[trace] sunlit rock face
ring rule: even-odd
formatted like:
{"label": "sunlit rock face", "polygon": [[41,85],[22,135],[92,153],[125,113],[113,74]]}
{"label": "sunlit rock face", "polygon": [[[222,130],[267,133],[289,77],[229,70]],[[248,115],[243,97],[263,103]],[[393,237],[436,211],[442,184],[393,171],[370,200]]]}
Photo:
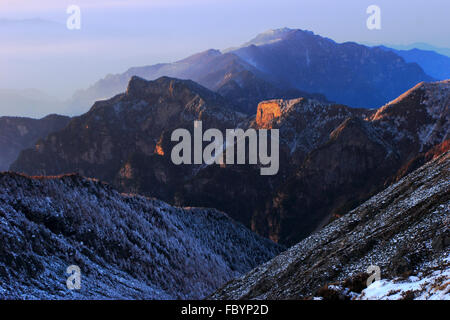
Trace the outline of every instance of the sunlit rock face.
{"label": "sunlit rock face", "polygon": [[272,128],[271,122],[275,119],[281,116],[281,111],[283,100],[270,100],[272,101],[267,101],[259,103],[257,110],[256,119],[256,123],[259,127],[268,129]]}
{"label": "sunlit rock face", "polygon": [[155,147],[154,153],[161,156],[164,156],[165,152],[163,146],[163,136],[161,136],[157,143]]}

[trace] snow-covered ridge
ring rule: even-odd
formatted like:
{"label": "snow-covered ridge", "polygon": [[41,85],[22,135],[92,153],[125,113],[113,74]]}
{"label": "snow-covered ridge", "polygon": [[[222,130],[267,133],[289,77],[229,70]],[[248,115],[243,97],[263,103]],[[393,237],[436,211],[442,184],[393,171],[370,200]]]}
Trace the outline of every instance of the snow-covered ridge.
{"label": "snow-covered ridge", "polygon": [[[96,180],[83,178],[76,175],[48,178],[33,178],[11,173],[0,174],[0,298],[44,299],[172,299],[201,298],[229,280],[268,260],[280,251],[281,247],[256,235],[217,210],[201,208],[176,208],[158,200],[134,195],[122,195],[108,185]],[[81,291],[66,289],[66,268],[70,265],[79,265],[82,275]]]}

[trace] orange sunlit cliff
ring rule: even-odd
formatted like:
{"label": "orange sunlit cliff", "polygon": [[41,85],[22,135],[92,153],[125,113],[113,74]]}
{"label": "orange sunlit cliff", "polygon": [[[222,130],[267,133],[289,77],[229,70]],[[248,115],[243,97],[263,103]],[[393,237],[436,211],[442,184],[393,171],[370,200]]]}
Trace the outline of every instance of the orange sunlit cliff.
{"label": "orange sunlit cliff", "polygon": [[267,101],[259,103],[257,110],[256,119],[256,123],[259,127],[269,129],[273,128],[271,124],[272,120],[281,116],[281,100],[270,100],[272,101]]}

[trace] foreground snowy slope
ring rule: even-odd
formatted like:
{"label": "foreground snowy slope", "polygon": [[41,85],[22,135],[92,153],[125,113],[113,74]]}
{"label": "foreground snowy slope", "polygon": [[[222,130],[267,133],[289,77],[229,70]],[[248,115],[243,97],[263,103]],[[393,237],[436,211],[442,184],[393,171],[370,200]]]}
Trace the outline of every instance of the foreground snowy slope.
{"label": "foreground snowy slope", "polygon": [[[447,152],[402,179],[346,215],[296,245],[265,264],[256,268],[244,276],[228,284],[213,295],[213,299],[300,299],[314,296],[329,299],[373,298],[377,297],[382,298],[382,293],[373,286],[366,289],[367,271],[368,266],[379,266],[382,282],[376,284],[381,287],[409,286],[410,291],[396,298],[422,299],[435,297],[450,298],[449,288],[448,261],[450,254],[450,152]],[[436,288],[440,290],[435,296],[433,293]]]}
{"label": "foreground snowy slope", "polygon": [[[278,245],[257,236],[222,213],[212,209],[190,208],[175,208],[160,201],[139,196],[122,195],[104,183],[74,175],[51,178],[33,178],[11,173],[1,173],[0,178],[0,298],[32,299],[37,298],[98,299],[119,298],[149,299],[200,298],[210,293],[231,279],[239,276],[276,255],[282,250]],[[69,265],[78,265],[81,270],[81,290],[69,291],[66,286],[67,275],[66,270]]]}
{"label": "foreground snowy slope", "polygon": [[447,254],[447,257],[440,257],[425,270],[421,270],[417,276],[411,276],[405,279],[398,278],[391,280],[383,280],[373,283],[360,294],[355,296],[355,299],[362,300],[393,300],[404,299],[433,300],[450,300],[450,258]]}

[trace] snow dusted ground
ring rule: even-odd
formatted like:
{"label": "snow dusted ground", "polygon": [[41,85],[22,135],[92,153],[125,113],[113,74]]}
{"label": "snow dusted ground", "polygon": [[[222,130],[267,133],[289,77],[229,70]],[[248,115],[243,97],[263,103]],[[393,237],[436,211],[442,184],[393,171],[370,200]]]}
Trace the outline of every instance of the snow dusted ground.
{"label": "snow dusted ground", "polygon": [[368,287],[359,295],[355,296],[355,300],[397,300],[404,299],[427,300],[450,300],[450,251],[446,258],[439,262],[435,262],[433,267],[414,276],[411,276],[406,279],[401,279],[397,278],[392,280],[388,280],[382,279],[373,283]]}
{"label": "snow dusted ground", "polygon": [[[224,214],[214,209],[173,207],[161,201],[140,196],[121,194],[106,184],[95,180],[73,175],[51,178],[32,178],[12,173],[1,173],[0,178],[0,299],[194,299],[204,297],[228,281],[239,276],[276,255],[283,249],[269,240],[261,238]],[[71,265],[77,265],[81,270],[81,290],[68,290],[66,268]]]}
{"label": "snow dusted ground", "polygon": [[415,274],[407,277],[398,277],[391,279],[381,279],[374,282],[360,292],[355,292],[350,289],[348,283],[343,282],[327,285],[325,288],[318,291],[318,296],[314,296],[312,300],[328,300],[332,299],[339,300],[450,300],[450,249],[446,249],[442,255],[432,262],[428,262],[418,267]]}

